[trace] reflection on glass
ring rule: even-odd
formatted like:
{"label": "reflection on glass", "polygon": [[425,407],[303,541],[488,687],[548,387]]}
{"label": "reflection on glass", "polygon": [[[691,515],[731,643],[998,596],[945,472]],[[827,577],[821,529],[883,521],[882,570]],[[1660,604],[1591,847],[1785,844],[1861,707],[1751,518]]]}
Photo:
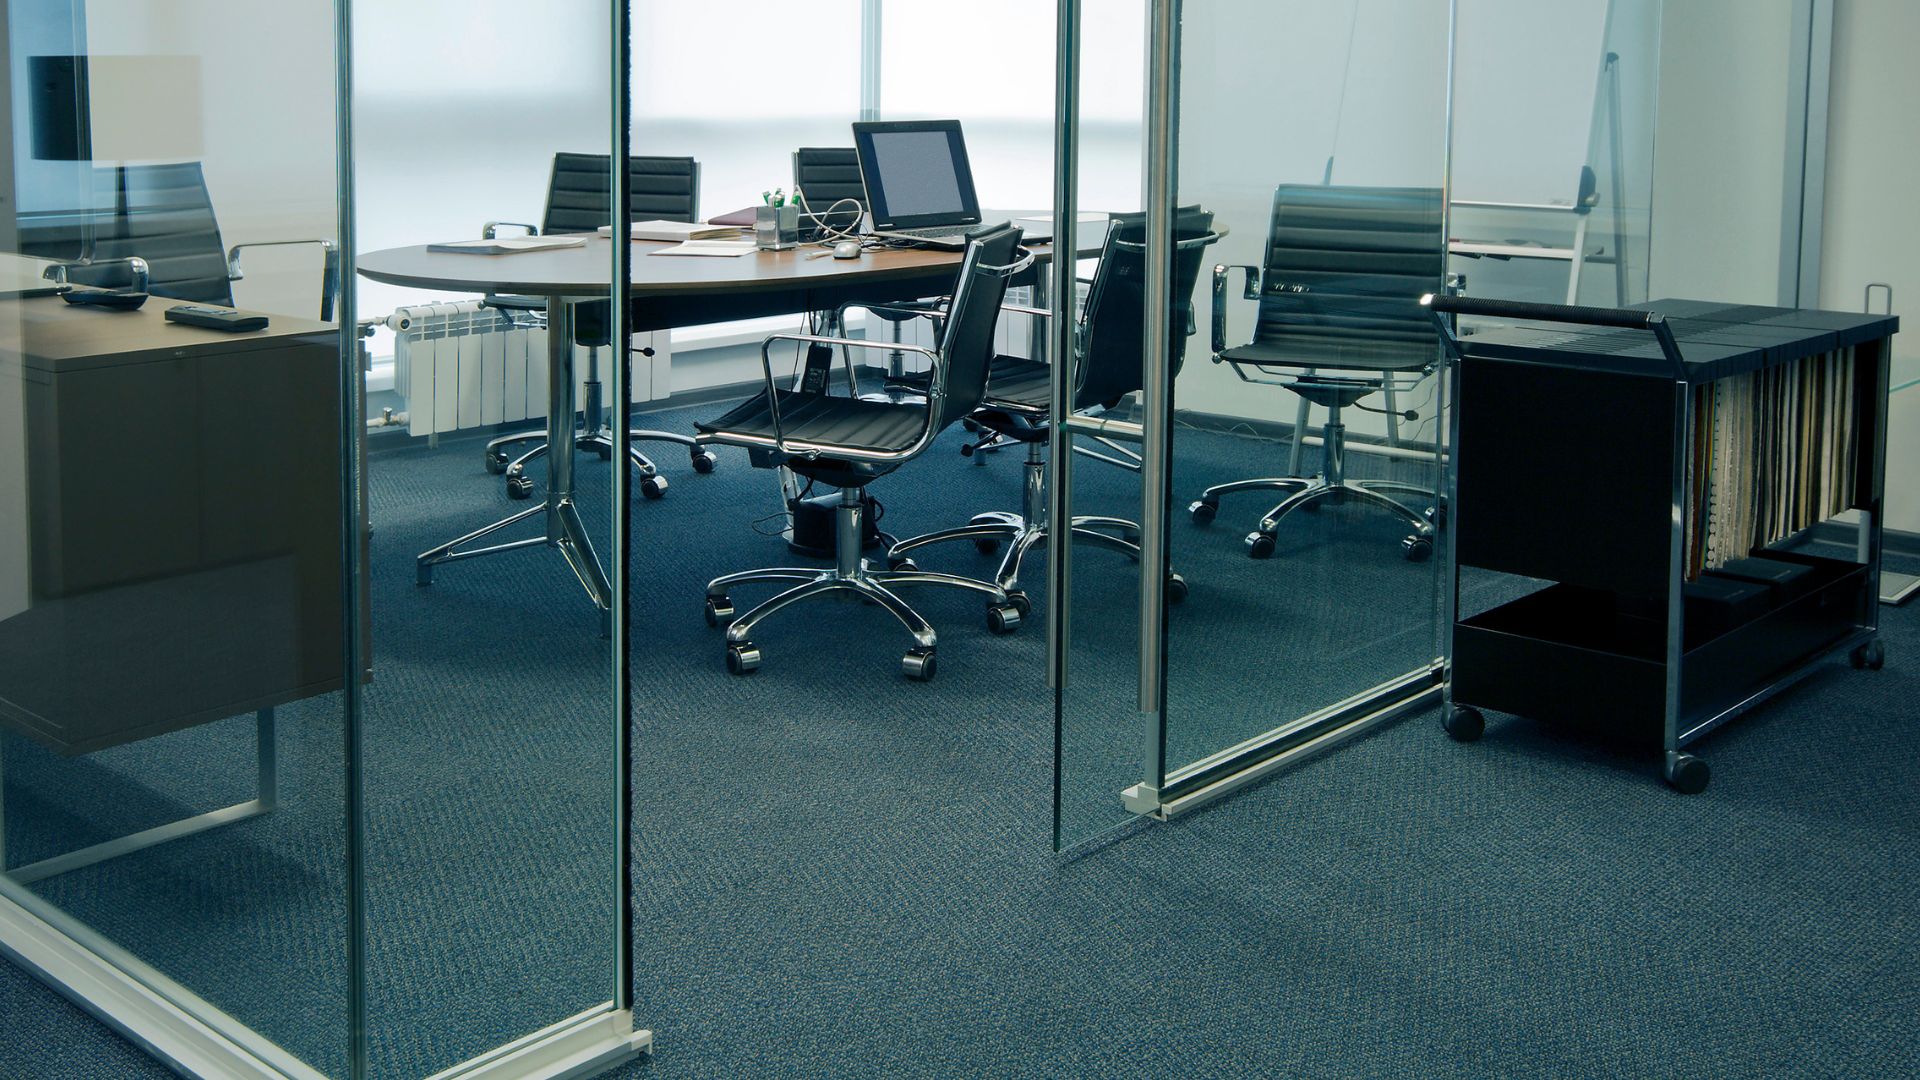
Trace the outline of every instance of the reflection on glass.
{"label": "reflection on glass", "polygon": [[1443,286],[1449,5],[1352,2],[1187,5],[1181,27],[1178,158],[1179,201],[1210,210],[1223,237],[1206,261],[1228,266],[1204,284],[1174,389],[1172,562],[1191,584],[1191,599],[1168,613],[1165,797],[1172,797],[1211,767],[1389,682],[1431,667],[1437,652],[1435,542],[1438,343],[1417,298]]}
{"label": "reflection on glass", "polygon": [[1472,296],[1614,306],[1647,300],[1661,0],[1614,0],[1605,4],[1559,5],[1513,0],[1459,0],[1451,153],[1453,270],[1467,276]]}
{"label": "reflection on glass", "polygon": [[[8,214],[0,228],[0,648],[0,893],[73,935],[95,934],[119,965],[223,1030],[236,1020],[312,1067],[342,1075],[348,1061],[342,659],[339,337],[330,321],[337,287],[332,15],[271,6],[177,4],[162,22],[133,0],[51,3],[8,4]],[[267,322],[243,334],[168,320],[189,305],[229,313],[238,304]]]}

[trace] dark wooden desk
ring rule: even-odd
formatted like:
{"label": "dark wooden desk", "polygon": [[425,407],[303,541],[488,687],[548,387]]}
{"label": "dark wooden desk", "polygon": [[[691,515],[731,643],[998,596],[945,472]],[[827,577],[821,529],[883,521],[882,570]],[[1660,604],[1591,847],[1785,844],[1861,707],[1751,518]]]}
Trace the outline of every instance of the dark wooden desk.
{"label": "dark wooden desk", "polygon": [[0,302],[0,377],[19,387],[20,413],[0,423],[24,426],[24,459],[25,505],[0,508],[27,518],[27,608],[0,620],[0,723],[65,754],[83,753],[337,689],[342,671],[339,344],[334,326],[276,315],[263,332],[231,334],[167,323],[162,313],[177,302],[155,297],[135,313],[78,308],[49,298]]}

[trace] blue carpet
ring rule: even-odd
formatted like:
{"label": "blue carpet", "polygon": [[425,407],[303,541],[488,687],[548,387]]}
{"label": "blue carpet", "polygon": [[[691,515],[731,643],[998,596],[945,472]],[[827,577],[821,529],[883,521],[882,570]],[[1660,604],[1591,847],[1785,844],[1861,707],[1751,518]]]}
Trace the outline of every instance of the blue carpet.
{"label": "blue carpet", "polygon": [[[1915,611],[1888,612],[1889,669],[1868,675],[1835,665],[1703,746],[1717,774],[1705,796],[1683,800],[1652,779],[1652,762],[1501,718],[1477,746],[1452,745],[1429,716],[1398,725],[1196,815],[1064,865],[1048,855],[1053,721],[1039,684],[1044,626],[996,639],[971,595],[926,592],[913,598],[941,632],[941,675],[923,687],[897,675],[905,636],[879,612],[821,605],[766,624],[766,668],[749,680],[730,678],[696,609],[705,577],[789,558],[750,526],[771,509],[770,480],[733,454],[709,477],[661,448],[668,498],[633,508],[638,1016],[660,1037],[659,1053],[624,1076],[1882,1076],[1920,1068],[1920,981],[1912,963],[1920,869],[1914,843]],[[371,1015],[378,1075],[419,1076],[605,998],[604,733],[593,704],[607,665],[584,601],[551,552],[444,567],[431,590],[412,587],[410,554],[513,507],[477,466],[477,445],[451,441],[439,451],[377,454],[372,464],[376,678],[368,698]],[[46,884],[45,894],[309,1059],[332,1068],[341,1051],[337,701],[282,709],[289,806],[272,817]],[[1210,530],[1176,522],[1174,555],[1194,594],[1173,616],[1173,757],[1195,757],[1412,666],[1433,652],[1432,571],[1399,561],[1397,524],[1347,507],[1291,519],[1273,563],[1247,561],[1237,541],[1268,500],[1234,497]],[[38,759],[8,743],[9,841],[19,853],[245,796],[251,724],[238,719],[73,763]],[[1074,822],[1087,831],[1110,821],[1133,746],[1127,637],[1135,598],[1125,560],[1091,551],[1076,566]],[[0,1076],[151,1076],[161,1071],[54,995],[0,964]],[[940,449],[874,488],[903,536],[1018,503],[1018,461],[1009,453],[980,468]],[[1183,433],[1176,490],[1278,469],[1283,447]],[[1083,509],[1127,514],[1128,476],[1082,463]],[[963,544],[921,562],[982,573],[988,564]],[[584,506],[603,505],[605,468],[583,460]]]}

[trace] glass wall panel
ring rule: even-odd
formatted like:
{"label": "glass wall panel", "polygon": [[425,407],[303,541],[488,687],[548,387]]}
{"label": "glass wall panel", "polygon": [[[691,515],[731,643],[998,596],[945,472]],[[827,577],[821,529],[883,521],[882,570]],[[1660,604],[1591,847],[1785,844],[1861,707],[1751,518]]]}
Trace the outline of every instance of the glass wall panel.
{"label": "glass wall panel", "polygon": [[[223,1031],[251,1028],[275,1064],[344,1076],[350,1062],[343,665],[340,337],[333,325],[338,214],[334,26],[331,5],[260,5],[216,0],[35,2],[5,5],[7,161],[0,171],[5,292],[0,301],[0,864],[0,893],[107,955],[123,970]],[[196,306],[261,317],[264,327],[199,326],[170,319]]]}
{"label": "glass wall panel", "polygon": [[1167,616],[1164,799],[1202,784],[1248,754],[1279,752],[1360,697],[1399,679],[1429,686],[1437,649],[1436,496],[1441,420],[1437,340],[1417,297],[1442,288],[1445,258],[1450,4],[1369,0],[1303,3],[1188,2],[1180,21],[1177,159],[1177,240],[1219,238],[1199,252],[1177,252],[1173,268],[1176,317],[1175,371],[1170,555],[1191,594]]}
{"label": "glass wall panel", "polygon": [[[611,6],[603,0],[538,5],[492,2],[433,5],[364,0],[355,5],[358,320],[369,329],[368,425],[356,455],[365,483],[366,585],[373,658],[362,700],[361,755],[364,768],[368,1059],[372,1076],[426,1076],[616,999],[621,843],[614,814],[622,790],[611,631],[620,474],[636,485],[653,472],[617,455],[612,427],[627,427],[615,403],[631,359],[611,334],[613,241],[594,233],[613,219],[612,110],[625,78],[613,65]],[[662,198],[644,216],[692,218],[696,186],[690,162],[656,162],[647,182]],[[427,250],[425,245],[524,238],[564,246],[499,254]],[[650,378],[654,358],[636,355],[630,369]],[[685,474],[684,450],[665,471]]]}

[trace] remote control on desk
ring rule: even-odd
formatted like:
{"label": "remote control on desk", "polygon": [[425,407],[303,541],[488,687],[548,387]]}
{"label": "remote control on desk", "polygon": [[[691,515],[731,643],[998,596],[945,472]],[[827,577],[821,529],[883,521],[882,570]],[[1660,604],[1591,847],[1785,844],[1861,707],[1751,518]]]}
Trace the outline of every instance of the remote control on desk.
{"label": "remote control on desk", "polygon": [[169,321],[205,328],[230,332],[244,332],[265,329],[268,324],[268,316],[222,308],[193,305],[179,305],[165,311],[165,318]]}
{"label": "remote control on desk", "polygon": [[145,303],[149,294],[143,291],[84,289],[74,289],[60,294],[67,303],[77,306],[92,306],[123,310],[136,310]]}

